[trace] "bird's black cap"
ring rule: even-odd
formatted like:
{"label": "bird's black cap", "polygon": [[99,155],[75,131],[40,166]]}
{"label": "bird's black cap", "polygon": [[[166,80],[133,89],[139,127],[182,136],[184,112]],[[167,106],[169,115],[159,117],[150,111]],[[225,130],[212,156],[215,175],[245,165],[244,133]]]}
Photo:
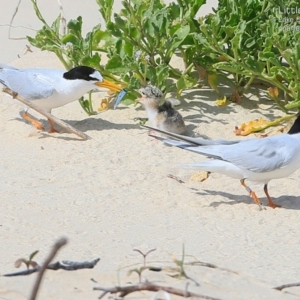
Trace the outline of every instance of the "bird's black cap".
{"label": "bird's black cap", "polygon": [[288,132],[288,134],[293,134],[300,133],[300,114],[295,121],[294,122],[294,123]]}
{"label": "bird's black cap", "polygon": [[97,81],[100,79],[98,78],[94,78],[90,76],[96,71],[94,68],[93,68],[86,66],[78,66],[73,68],[67,72],[64,73],[63,76],[65,79],[72,80],[80,79],[88,81]]}

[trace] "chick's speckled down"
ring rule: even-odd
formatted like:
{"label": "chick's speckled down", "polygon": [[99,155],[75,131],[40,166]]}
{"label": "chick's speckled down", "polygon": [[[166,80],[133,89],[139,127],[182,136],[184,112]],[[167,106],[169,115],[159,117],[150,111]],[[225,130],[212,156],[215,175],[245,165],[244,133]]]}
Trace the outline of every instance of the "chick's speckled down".
{"label": "chick's speckled down", "polygon": [[185,134],[186,128],[182,115],[175,109],[170,101],[166,100],[161,104],[160,104],[163,100],[163,94],[157,87],[150,85],[147,86],[138,90],[143,96],[137,100],[145,107],[149,121],[153,127],[164,130],[170,132],[180,134]]}

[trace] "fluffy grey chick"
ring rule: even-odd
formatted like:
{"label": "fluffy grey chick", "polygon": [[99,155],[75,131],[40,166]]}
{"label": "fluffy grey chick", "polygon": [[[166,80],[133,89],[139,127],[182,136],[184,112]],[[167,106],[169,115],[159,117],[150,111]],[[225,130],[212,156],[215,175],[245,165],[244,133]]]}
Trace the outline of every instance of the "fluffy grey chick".
{"label": "fluffy grey chick", "polygon": [[147,115],[152,127],[166,131],[178,134],[183,134],[186,130],[185,124],[182,115],[177,111],[173,107],[171,103],[167,99],[163,104],[159,105],[162,100],[163,94],[157,87],[150,85],[140,89],[139,91],[143,97],[137,99],[144,107],[146,111]]}

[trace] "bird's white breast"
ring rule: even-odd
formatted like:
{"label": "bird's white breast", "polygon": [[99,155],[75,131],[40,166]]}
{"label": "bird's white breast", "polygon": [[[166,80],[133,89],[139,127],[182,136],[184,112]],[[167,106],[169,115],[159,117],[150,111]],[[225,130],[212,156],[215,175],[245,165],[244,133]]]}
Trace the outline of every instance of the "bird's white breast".
{"label": "bird's white breast", "polygon": [[0,69],[0,80],[9,88],[25,99],[33,102],[45,110],[50,112],[54,108],[59,107],[71,102],[79,99],[83,95],[94,88],[93,83],[94,82],[82,80],[68,80],[63,78],[64,70],[26,69],[21,70],[17,69]]}

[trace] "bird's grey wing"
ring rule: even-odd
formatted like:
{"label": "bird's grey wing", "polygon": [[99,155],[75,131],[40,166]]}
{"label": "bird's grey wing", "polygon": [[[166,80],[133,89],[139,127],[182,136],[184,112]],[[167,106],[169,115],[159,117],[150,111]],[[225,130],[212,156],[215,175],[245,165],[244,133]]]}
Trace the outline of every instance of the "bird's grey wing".
{"label": "bird's grey wing", "polygon": [[30,70],[4,69],[0,69],[0,83],[7,87],[19,95],[27,100],[34,100],[38,99],[49,98],[53,94],[55,90],[53,86],[44,80],[39,74],[34,72]]}
{"label": "bird's grey wing", "polygon": [[172,144],[178,147],[204,155],[211,158],[227,161],[240,168],[255,172],[269,172],[284,167],[293,160],[293,155],[298,148],[296,150],[291,143],[290,145],[289,135],[282,134],[282,135],[275,136],[270,138],[246,140],[236,144],[228,145],[217,145],[197,147],[189,145]]}
{"label": "bird's grey wing", "polygon": [[[219,140],[211,140],[200,138],[195,138],[187,136],[177,134],[169,132],[159,129],[144,125],[140,125],[141,127],[150,129],[151,130],[164,134],[167,136],[178,139],[179,140],[187,142],[194,145],[200,145],[198,146],[207,145],[216,145],[221,144],[226,145],[239,143],[241,141],[235,140],[237,141],[232,141],[217,139]],[[153,137],[157,138],[154,134]],[[170,140],[166,140],[166,142],[167,144],[167,141],[171,141]],[[163,139],[162,139],[163,141],[165,140]]]}
{"label": "bird's grey wing", "polygon": [[0,63],[0,69],[11,69],[18,70],[18,69],[12,66],[2,63]]}

